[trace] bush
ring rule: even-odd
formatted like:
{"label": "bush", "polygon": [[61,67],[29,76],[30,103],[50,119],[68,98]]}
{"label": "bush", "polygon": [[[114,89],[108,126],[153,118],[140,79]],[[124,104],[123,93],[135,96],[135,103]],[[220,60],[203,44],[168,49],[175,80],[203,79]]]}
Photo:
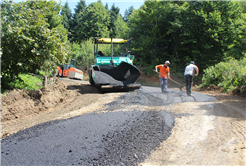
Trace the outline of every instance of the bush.
{"label": "bush", "polygon": [[143,73],[148,75],[149,76],[155,75],[157,73],[153,70],[155,70],[155,66],[151,65],[153,66],[145,67],[142,68]]}
{"label": "bush", "polygon": [[202,79],[203,83],[202,82],[201,87],[204,86],[208,86],[212,84],[215,84],[216,86],[223,87],[226,93],[232,90],[236,87],[242,88],[244,84],[245,86],[246,84],[246,58],[243,58],[243,59],[239,61],[237,60],[230,60],[227,62],[221,62],[204,70],[204,74]]}

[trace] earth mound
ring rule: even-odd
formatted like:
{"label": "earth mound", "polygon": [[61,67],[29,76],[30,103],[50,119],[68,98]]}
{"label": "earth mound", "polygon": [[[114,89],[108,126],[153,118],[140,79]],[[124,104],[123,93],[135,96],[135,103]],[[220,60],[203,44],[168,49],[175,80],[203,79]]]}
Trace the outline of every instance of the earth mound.
{"label": "earth mound", "polygon": [[1,121],[3,122],[9,120],[11,120],[24,117],[33,114],[39,114],[39,113],[55,107],[60,103],[67,99],[69,97],[69,93],[67,93],[67,88],[62,82],[57,79],[54,83],[49,86],[45,87],[40,90],[33,90],[29,91],[24,89],[22,90],[16,89],[7,93],[6,95],[1,95]]}

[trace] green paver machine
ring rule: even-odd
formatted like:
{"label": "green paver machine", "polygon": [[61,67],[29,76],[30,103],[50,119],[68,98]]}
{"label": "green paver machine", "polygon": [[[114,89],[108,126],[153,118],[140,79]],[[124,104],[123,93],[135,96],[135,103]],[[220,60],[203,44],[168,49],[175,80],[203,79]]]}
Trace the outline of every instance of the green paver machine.
{"label": "green paver machine", "polygon": [[[128,51],[129,45],[131,43],[131,39],[128,40],[112,38],[101,38],[99,39],[95,38],[94,43],[94,48],[95,64],[91,66],[91,67],[88,71],[90,84],[95,86],[101,89],[116,88],[140,88],[142,84],[136,84],[134,83],[140,75],[140,71],[137,67],[133,65],[134,56],[130,54],[130,51]],[[100,51],[99,50],[98,45],[100,45],[101,44],[111,44],[111,56],[109,55],[105,55]],[[122,47],[122,54],[121,52],[119,56],[113,56],[113,45],[116,45],[114,44],[121,45]]]}

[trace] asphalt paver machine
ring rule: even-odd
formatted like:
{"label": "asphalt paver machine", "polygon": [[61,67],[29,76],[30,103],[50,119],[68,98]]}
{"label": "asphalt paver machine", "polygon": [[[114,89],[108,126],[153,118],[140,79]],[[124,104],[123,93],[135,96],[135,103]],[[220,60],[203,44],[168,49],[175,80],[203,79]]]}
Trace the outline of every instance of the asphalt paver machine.
{"label": "asphalt paver machine", "polygon": [[[126,40],[122,39],[110,38],[101,38],[99,39],[95,38],[94,43],[94,50],[95,64],[91,66],[91,67],[88,71],[90,84],[96,86],[96,87],[101,89],[116,88],[122,89],[123,88],[140,88],[142,84],[136,84],[135,82],[140,75],[140,71],[137,67],[133,65],[134,55],[130,55],[129,46],[130,42],[131,44],[131,39]],[[107,44],[111,45],[111,55],[104,55],[99,49],[99,45],[101,45],[102,44]],[[122,51],[118,56],[114,56],[113,49],[113,45],[121,45]]]}

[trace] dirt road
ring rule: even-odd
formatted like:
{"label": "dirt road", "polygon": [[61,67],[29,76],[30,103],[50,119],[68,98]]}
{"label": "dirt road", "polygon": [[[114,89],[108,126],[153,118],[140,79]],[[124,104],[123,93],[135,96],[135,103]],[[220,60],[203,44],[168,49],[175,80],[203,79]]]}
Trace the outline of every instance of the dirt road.
{"label": "dirt road", "polygon": [[[6,139],[2,139],[2,165],[14,164],[13,157],[18,159],[22,155],[14,153],[12,148],[16,148],[23,152],[20,148],[25,144],[17,141],[22,138],[28,142],[32,140],[32,136],[25,134],[29,132],[36,136],[39,129],[36,125],[46,122],[74,117],[83,118],[84,114],[88,116],[92,113],[97,115],[101,115],[113,112],[123,113],[120,117],[128,115],[117,122],[121,125],[110,130],[104,130],[106,132],[94,139],[104,144],[99,146],[91,145],[92,150],[98,150],[97,156],[93,158],[83,155],[84,149],[74,148],[65,152],[69,154],[75,153],[72,159],[68,155],[66,164],[59,163],[62,165],[97,165],[101,164],[128,165],[178,165],[182,164],[205,165],[215,164],[220,165],[246,165],[246,105],[245,98],[221,94],[216,92],[203,91],[202,93],[213,96],[218,100],[211,102],[188,102],[169,104],[163,103],[161,99],[156,96],[140,92],[121,92],[101,93],[86,82],[64,81],[54,84],[52,88],[44,89],[40,92],[27,93],[22,91],[16,91],[2,98],[1,106],[2,110],[1,115],[1,137]],[[71,120],[61,121],[61,124],[67,123]],[[134,118],[126,118],[129,116],[134,114]],[[105,143],[105,139],[112,141]],[[27,129],[22,132],[17,132],[24,129]],[[23,162],[20,164],[29,165]],[[34,126],[35,132],[31,127]],[[53,135],[57,134],[54,130]],[[61,147],[65,148],[66,144]],[[132,110],[133,114],[129,114]],[[135,130],[139,132],[132,132]],[[160,130],[164,132],[157,132]]]}

